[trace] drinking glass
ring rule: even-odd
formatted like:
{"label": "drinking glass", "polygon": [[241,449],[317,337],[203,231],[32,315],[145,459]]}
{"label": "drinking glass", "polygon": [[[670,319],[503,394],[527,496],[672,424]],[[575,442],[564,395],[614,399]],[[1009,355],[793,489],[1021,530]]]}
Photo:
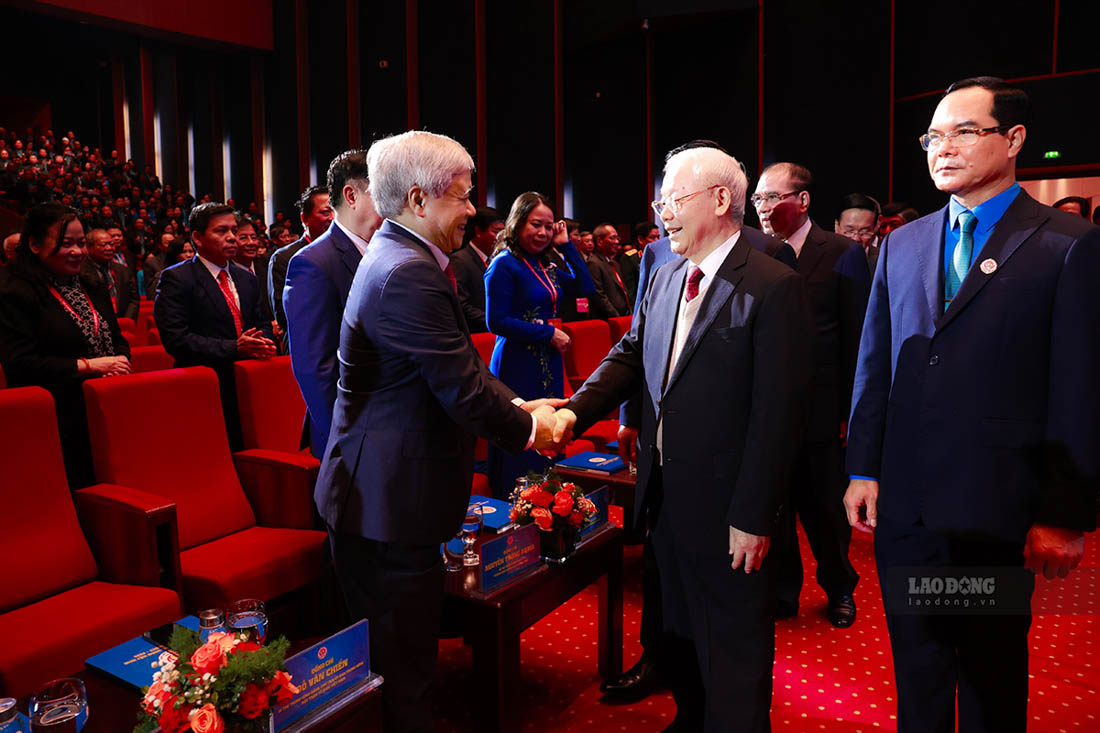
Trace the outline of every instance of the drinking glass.
{"label": "drinking glass", "polygon": [[525,477],[520,477],[515,480],[513,495],[513,501],[518,500],[524,490],[528,488],[530,484],[529,480]]}
{"label": "drinking glass", "polygon": [[50,682],[31,696],[28,707],[32,733],[78,733],[83,729],[88,717],[88,707],[84,683],[77,678],[62,678]]}
{"label": "drinking glass", "polygon": [[480,557],[472,550],[480,533],[483,523],[483,514],[481,505],[472,505],[468,507],[461,531],[462,540],[465,546],[465,552],[463,556],[463,565],[468,567],[480,565]]}
{"label": "drinking glass", "polygon": [[232,602],[227,609],[228,626],[231,632],[236,634],[245,633],[250,641],[263,645],[267,635],[267,618],[263,601],[256,599],[246,599]]}
{"label": "drinking glass", "polygon": [[443,544],[442,549],[445,570],[449,572],[457,572],[464,569],[464,544],[462,540],[462,530],[460,529],[453,539]]}
{"label": "drinking glass", "polygon": [[218,632],[226,632],[225,616],[222,609],[216,609],[203,610],[198,613],[200,628],[199,634],[201,643],[205,644],[213,633]]}

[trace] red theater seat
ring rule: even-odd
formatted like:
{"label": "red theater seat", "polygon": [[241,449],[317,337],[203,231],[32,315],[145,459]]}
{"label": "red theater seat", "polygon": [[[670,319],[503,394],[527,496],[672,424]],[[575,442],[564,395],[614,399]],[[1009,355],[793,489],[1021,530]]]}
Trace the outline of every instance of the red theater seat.
{"label": "red theater seat", "polygon": [[147,339],[148,337],[148,345],[159,345],[162,343],[159,334],[159,330],[155,328],[148,329]]}
{"label": "red theater seat", "polygon": [[133,373],[140,373],[170,369],[174,366],[174,358],[160,345],[153,345],[149,346],[137,346],[132,348],[130,360]]}
{"label": "red theater seat", "polygon": [[493,333],[486,332],[482,333],[471,334],[474,345],[482,359],[487,365],[490,363],[496,337]]}
{"label": "red theater seat", "polygon": [[600,320],[588,320],[565,323],[562,327],[572,340],[571,347],[564,352],[565,372],[571,385],[575,390],[592,373],[611,349],[611,332],[607,322]]}
{"label": "red theater seat", "polygon": [[[191,611],[220,606],[237,598],[270,599],[315,581],[322,569],[325,533],[307,528],[313,527],[312,497],[301,479],[303,460],[291,454],[268,455],[257,459],[273,478],[269,481],[253,482],[256,471],[238,470],[229,451],[215,373],[200,367],[88,381],[84,386],[96,473],[98,479],[163,497],[176,503],[178,519],[178,560],[185,608]],[[135,454],[124,447],[133,425],[142,424],[150,404],[158,404],[157,438],[163,445],[182,447],[178,452],[150,451]]]}
{"label": "red theater seat", "polygon": [[608,323],[611,329],[611,334],[612,342],[616,343],[630,330],[632,323],[632,316],[625,316],[615,317],[608,320]]}
{"label": "red theater seat", "polygon": [[128,496],[100,486],[72,495],[65,479],[52,399],[44,389],[29,387],[0,391],[0,463],[5,467],[0,487],[0,513],[4,524],[0,536],[0,557],[4,558],[3,581],[0,585],[0,696],[21,697],[53,678],[80,672],[85,658],[181,616],[179,598],[175,590],[157,586],[162,578],[155,537],[160,527],[174,527],[174,508],[170,502],[152,501],[136,492]]}

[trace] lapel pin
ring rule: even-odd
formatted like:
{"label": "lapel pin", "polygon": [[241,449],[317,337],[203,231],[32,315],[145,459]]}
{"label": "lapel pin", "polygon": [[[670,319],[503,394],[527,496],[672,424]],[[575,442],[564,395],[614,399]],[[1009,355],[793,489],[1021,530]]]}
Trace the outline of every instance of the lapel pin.
{"label": "lapel pin", "polygon": [[983,274],[989,275],[995,272],[998,267],[997,262],[991,258],[981,262],[980,269]]}

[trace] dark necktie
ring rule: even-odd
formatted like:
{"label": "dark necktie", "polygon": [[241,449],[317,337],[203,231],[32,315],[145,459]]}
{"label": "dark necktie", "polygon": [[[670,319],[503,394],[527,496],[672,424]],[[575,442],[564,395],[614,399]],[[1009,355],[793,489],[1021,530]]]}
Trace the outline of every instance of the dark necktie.
{"label": "dark necktie", "polygon": [[449,261],[447,265],[444,269],[444,272],[450,282],[452,288],[457,295],[458,289],[457,280],[452,267]]}
{"label": "dark necktie", "polygon": [[704,274],[700,267],[696,266],[692,266],[689,272],[685,294],[686,302],[690,302],[699,295],[699,286]]}

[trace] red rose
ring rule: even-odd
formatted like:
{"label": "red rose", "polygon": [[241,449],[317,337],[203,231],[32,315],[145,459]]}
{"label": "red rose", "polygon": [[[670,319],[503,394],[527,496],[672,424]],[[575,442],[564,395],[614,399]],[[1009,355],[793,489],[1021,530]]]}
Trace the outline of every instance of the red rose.
{"label": "red rose", "polygon": [[272,680],[268,683],[266,691],[268,695],[275,697],[275,701],[277,705],[284,705],[290,702],[294,696],[299,692],[298,688],[292,684],[290,675],[286,671],[279,670],[275,674]]}
{"label": "red rose", "polygon": [[184,703],[178,709],[175,704],[180,701],[174,696],[164,701],[158,721],[160,727],[164,733],[183,733],[190,728],[189,716],[192,706]]}
{"label": "red rose", "polygon": [[193,733],[223,733],[225,728],[224,722],[220,715],[212,703],[207,703],[200,708],[191,719],[190,723],[190,727]]}
{"label": "red rose", "polygon": [[269,694],[266,688],[255,684],[250,683],[246,685],[240,696],[237,711],[243,717],[249,719],[255,719],[268,709],[269,705]]}
{"label": "red rose", "polygon": [[551,493],[540,488],[533,491],[529,500],[538,507],[545,508],[551,504],[554,498]]}
{"label": "red rose", "polygon": [[194,652],[190,660],[193,667],[198,674],[216,674],[227,661],[225,652],[218,641],[209,641]]}
{"label": "red rose", "polygon": [[232,653],[247,652],[254,652],[262,649],[263,647],[251,641],[242,641],[234,647]]}
{"label": "red rose", "polygon": [[158,680],[151,685],[143,699],[142,703],[142,707],[148,714],[156,714],[168,700],[174,699],[172,693],[162,682]]}
{"label": "red rose", "polygon": [[560,490],[554,496],[554,505],[552,511],[557,514],[564,517],[569,516],[573,509],[573,497],[568,491]]}
{"label": "red rose", "polygon": [[553,522],[553,516],[546,508],[536,508],[532,510],[531,515],[540,530],[547,531],[551,530]]}
{"label": "red rose", "polygon": [[576,510],[571,513],[569,521],[575,527],[580,527],[585,520],[584,516],[580,511],[576,511]]}

